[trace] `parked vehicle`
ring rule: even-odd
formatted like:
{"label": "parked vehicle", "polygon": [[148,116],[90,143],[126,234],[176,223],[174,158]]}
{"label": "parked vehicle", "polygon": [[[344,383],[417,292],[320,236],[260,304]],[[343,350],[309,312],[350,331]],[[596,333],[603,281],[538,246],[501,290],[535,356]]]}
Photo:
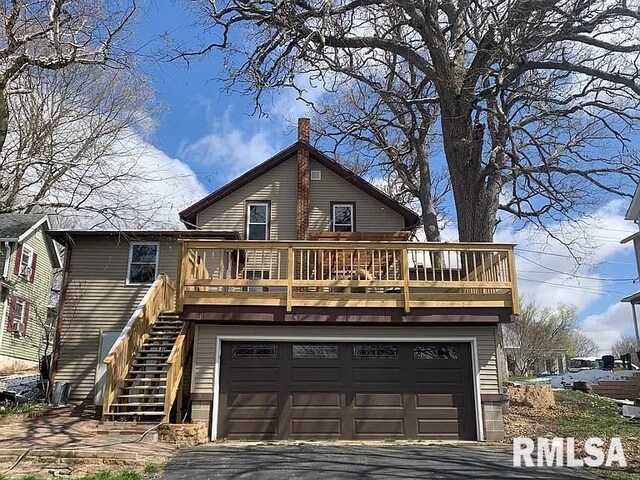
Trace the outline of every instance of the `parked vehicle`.
{"label": "parked vehicle", "polygon": [[568,372],[574,373],[585,370],[589,370],[598,368],[601,363],[600,359],[596,357],[575,357],[570,359],[567,368]]}
{"label": "parked vehicle", "polygon": [[[601,358],[595,357],[574,357],[569,360],[567,369],[569,373],[574,373],[585,370],[598,369],[603,369],[603,363]],[[625,370],[624,364],[621,359],[615,359],[613,370]],[[640,369],[637,365],[631,363],[631,369],[636,371]]]}

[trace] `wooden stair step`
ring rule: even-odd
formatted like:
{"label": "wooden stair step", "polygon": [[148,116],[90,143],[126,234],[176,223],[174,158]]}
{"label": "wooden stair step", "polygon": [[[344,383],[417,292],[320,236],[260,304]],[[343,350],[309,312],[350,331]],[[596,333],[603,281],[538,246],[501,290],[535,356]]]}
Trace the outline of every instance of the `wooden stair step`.
{"label": "wooden stair step", "polygon": [[105,416],[160,416],[164,416],[164,411],[135,411],[133,412],[112,412],[104,413]]}
{"label": "wooden stair step", "polygon": [[124,403],[114,403],[113,402],[112,407],[137,407],[141,406],[148,407],[160,407],[164,408],[164,402],[126,402]]}
{"label": "wooden stair step", "polygon": [[125,387],[122,389],[127,390],[154,390],[152,389],[161,390],[166,390],[166,386],[162,385],[157,385],[159,386],[133,386]]}
{"label": "wooden stair step", "polygon": [[144,382],[146,383],[151,382],[165,382],[166,384],[166,377],[164,378],[127,378],[123,381],[130,383],[137,382]]}
{"label": "wooden stair step", "polygon": [[164,398],[164,393],[129,393],[131,394],[122,395],[118,395],[118,400],[122,398]]}

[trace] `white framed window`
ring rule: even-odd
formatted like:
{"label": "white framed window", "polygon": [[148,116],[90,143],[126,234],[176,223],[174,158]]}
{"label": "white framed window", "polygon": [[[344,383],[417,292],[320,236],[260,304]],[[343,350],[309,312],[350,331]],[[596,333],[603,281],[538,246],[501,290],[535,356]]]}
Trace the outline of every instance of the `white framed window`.
{"label": "white framed window", "polygon": [[145,285],[152,284],[155,280],[157,275],[159,254],[159,244],[152,242],[135,242],[130,245],[127,279],[126,283],[132,285]]}
{"label": "white framed window", "polygon": [[270,202],[257,202],[252,201],[247,202],[246,215],[246,240],[269,240],[270,218]]}
{"label": "white framed window", "polygon": [[33,248],[26,244],[22,244],[21,254],[19,268],[19,275],[24,278],[30,279],[32,275],[33,267],[34,252]]}
{"label": "white framed window", "polygon": [[331,203],[332,215],[331,217],[332,221],[332,231],[337,232],[351,232],[355,231],[355,203]]}

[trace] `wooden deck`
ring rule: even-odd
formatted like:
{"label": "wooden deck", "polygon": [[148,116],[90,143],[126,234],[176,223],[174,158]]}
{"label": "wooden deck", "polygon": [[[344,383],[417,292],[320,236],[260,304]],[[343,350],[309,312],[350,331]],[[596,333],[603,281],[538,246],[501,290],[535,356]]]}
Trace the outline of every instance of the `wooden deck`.
{"label": "wooden deck", "polygon": [[289,312],[295,307],[398,307],[409,313],[413,307],[508,307],[516,314],[519,310],[513,245],[478,243],[437,243],[350,241],[242,241],[185,240],[181,242],[181,260],[177,293],[177,305],[209,305],[284,306]]}

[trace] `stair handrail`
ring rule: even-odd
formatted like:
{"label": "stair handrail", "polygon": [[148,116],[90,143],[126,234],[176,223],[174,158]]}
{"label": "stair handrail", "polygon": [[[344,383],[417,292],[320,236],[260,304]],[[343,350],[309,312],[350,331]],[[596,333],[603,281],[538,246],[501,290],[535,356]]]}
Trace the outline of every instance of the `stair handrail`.
{"label": "stair handrail", "polygon": [[193,322],[185,322],[169,356],[166,362],[168,366],[167,371],[165,399],[164,414],[163,422],[168,423],[170,419],[171,408],[179,392],[179,388],[184,375],[185,366],[186,366],[190,349],[193,342],[194,330]]}
{"label": "stair handrail", "polygon": [[152,327],[162,312],[173,309],[175,296],[175,285],[166,274],[159,274],[144,296],[131,316],[110,350],[103,360],[106,365],[106,376],[103,399],[103,415],[108,413],[113,402],[117,397],[137,352],[146,340]]}

